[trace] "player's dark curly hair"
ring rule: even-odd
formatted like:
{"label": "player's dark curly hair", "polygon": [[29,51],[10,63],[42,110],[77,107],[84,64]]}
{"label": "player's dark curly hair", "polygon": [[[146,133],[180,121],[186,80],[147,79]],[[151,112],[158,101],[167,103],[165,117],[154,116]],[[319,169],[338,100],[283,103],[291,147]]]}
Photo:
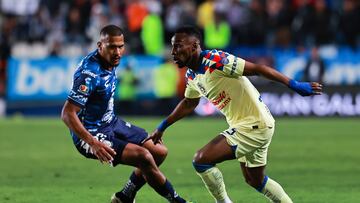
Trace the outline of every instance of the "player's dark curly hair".
{"label": "player's dark curly hair", "polygon": [[200,30],[193,26],[188,25],[184,25],[186,26],[183,26],[179,28],[174,32],[177,33],[184,33],[190,36],[194,36],[195,37],[201,42],[202,42],[202,39]]}
{"label": "player's dark curly hair", "polygon": [[115,25],[107,25],[103,27],[100,32],[100,36],[108,35],[111,36],[119,36],[123,35],[123,30],[119,27]]}

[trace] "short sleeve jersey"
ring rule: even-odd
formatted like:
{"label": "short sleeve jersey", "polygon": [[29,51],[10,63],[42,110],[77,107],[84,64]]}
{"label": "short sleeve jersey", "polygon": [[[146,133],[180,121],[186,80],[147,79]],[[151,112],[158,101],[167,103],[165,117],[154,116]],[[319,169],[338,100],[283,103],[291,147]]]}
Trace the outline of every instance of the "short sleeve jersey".
{"label": "short sleeve jersey", "polygon": [[91,130],[91,129],[95,130],[101,126],[111,122],[115,116],[113,109],[114,109],[114,94],[117,80],[115,73],[115,67],[110,71],[102,67],[98,52],[94,51],[85,57],[80,63],[74,74],[72,88],[68,96],[68,101],[82,108],[78,115],[78,116],[86,129]]}
{"label": "short sleeve jersey", "polygon": [[247,78],[243,74],[245,64],[245,60],[225,52],[217,50],[205,50],[200,53],[201,63],[197,71],[195,71],[188,69],[186,74],[187,82],[185,93],[185,98],[198,98],[202,96],[208,99],[225,116],[230,127],[236,127],[253,128],[254,126],[261,127],[274,127],[274,120],[266,105],[264,104],[258,91]]}

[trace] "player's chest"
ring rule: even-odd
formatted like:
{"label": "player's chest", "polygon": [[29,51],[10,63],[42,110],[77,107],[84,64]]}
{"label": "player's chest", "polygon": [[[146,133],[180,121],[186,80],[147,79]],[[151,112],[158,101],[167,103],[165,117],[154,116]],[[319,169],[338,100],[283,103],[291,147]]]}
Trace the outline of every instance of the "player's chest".
{"label": "player's chest", "polygon": [[195,78],[194,83],[193,83],[198,92],[200,92],[202,96],[206,97],[207,99],[219,109],[221,110],[222,109],[229,104],[232,99],[231,93],[230,88],[231,90],[231,83],[229,83],[229,81],[222,77],[198,77],[200,78]]}
{"label": "player's chest", "polygon": [[216,79],[210,75],[208,74],[200,74],[202,75],[197,75],[193,80],[193,87],[200,93],[204,96],[207,97],[212,96],[212,94],[214,94],[216,87]]}
{"label": "player's chest", "polygon": [[115,92],[116,84],[117,81],[115,76],[113,75],[101,75],[96,89],[96,93],[99,95],[111,95]]}

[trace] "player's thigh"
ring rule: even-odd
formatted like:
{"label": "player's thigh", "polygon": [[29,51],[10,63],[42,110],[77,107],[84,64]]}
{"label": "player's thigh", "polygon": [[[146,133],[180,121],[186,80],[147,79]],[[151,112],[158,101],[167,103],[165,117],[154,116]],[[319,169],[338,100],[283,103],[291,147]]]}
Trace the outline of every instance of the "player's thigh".
{"label": "player's thigh", "polygon": [[122,152],[121,161],[124,164],[142,168],[143,167],[155,166],[155,161],[153,158],[152,154],[145,148],[136,144],[128,143]]}
{"label": "player's thigh", "polygon": [[267,165],[267,161],[268,149],[269,145],[267,144],[265,144],[265,145],[255,150],[254,151],[244,155],[244,156],[237,159],[241,162],[244,162],[246,167],[251,168],[263,166]]}
{"label": "player's thigh", "polygon": [[234,128],[226,130],[222,133],[226,138],[226,139],[229,144],[234,150],[235,155],[239,162],[245,162],[247,167],[257,167],[261,166],[266,165],[267,154],[267,150],[272,138],[273,132],[273,128],[253,129],[243,129],[239,128],[237,129]]}
{"label": "player's thigh", "polygon": [[114,133],[115,137],[121,140],[127,141],[127,142],[139,145],[140,145],[144,144],[142,142],[149,136],[147,132],[142,128],[136,126],[128,122],[124,121],[119,118],[116,118],[111,127]]}
{"label": "player's thigh", "polygon": [[227,142],[224,136],[223,135],[219,135],[216,137],[207,144],[202,148],[198,150],[194,157],[194,161],[197,163],[202,164],[214,164],[219,163],[226,160],[230,160],[235,158],[233,151],[231,147]]}
{"label": "player's thigh", "polygon": [[[91,133],[95,138],[96,139],[112,148],[116,151],[116,155],[113,158],[115,159],[112,161],[112,165],[115,166],[122,162],[121,159],[123,151],[128,143],[128,142],[115,138],[113,132],[109,129],[104,128],[95,132],[91,132]],[[94,154],[89,144],[88,144],[82,140],[80,140],[80,141],[76,146],[77,150],[84,156],[88,158],[94,159],[98,159],[97,158]]]}
{"label": "player's thigh", "polygon": [[168,151],[166,147],[163,143],[154,144],[152,140],[150,139],[151,140],[147,140],[142,146],[148,150],[153,156],[157,164],[159,164],[166,158]]}

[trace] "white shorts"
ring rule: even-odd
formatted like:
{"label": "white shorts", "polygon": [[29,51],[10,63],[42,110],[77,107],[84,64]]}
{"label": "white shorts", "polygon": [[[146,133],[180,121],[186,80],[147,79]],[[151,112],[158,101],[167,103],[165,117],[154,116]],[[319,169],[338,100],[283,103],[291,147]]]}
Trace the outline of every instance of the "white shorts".
{"label": "white shorts", "polygon": [[245,163],[246,167],[256,167],[263,166],[267,164],[267,153],[274,131],[274,127],[268,127],[257,129],[240,128],[230,128],[222,132],[221,134],[226,137],[228,143],[232,148],[236,148],[235,155],[239,162]]}

